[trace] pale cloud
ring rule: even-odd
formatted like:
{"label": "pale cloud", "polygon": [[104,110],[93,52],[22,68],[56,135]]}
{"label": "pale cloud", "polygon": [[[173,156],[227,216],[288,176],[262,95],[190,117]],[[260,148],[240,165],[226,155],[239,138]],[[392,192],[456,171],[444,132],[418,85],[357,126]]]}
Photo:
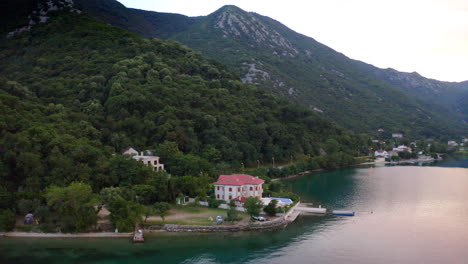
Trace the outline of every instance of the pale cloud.
{"label": "pale cloud", "polygon": [[161,12],[177,13],[193,16],[206,15],[227,4],[236,5],[245,10],[255,12],[277,20],[299,33],[309,36],[326,45],[350,57],[384,68],[389,67],[402,71],[416,71],[427,77],[449,81],[460,81],[468,79],[468,13],[468,0],[462,0],[300,0],[255,0],[239,0],[235,1],[215,0],[159,0],[155,1],[135,0],[121,0],[125,6]]}

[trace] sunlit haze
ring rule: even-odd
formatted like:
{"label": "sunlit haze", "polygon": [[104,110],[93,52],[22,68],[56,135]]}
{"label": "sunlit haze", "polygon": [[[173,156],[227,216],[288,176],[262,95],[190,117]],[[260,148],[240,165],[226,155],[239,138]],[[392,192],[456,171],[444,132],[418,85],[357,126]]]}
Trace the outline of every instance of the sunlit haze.
{"label": "sunlit haze", "polygon": [[400,0],[386,1],[364,0],[310,0],[298,1],[258,0],[254,1],[248,0],[227,1],[223,0],[159,0],[155,1],[145,0],[119,0],[127,7],[162,12],[183,14],[189,16],[202,16],[207,15],[228,4],[235,5],[247,11],[259,13],[277,20],[294,30],[310,37],[352,58],[366,62],[382,68],[393,68],[400,71],[411,72],[415,71],[426,77],[446,81],[463,81],[468,79],[468,0]]}

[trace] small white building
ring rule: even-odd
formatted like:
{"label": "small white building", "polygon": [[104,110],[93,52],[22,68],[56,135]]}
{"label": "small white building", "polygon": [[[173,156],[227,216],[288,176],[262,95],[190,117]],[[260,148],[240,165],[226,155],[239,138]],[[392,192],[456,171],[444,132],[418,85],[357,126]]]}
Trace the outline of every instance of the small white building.
{"label": "small white building", "polygon": [[152,154],[146,155],[147,153],[142,152],[140,153],[133,148],[131,147],[127,147],[127,148],[123,150],[122,154],[126,155],[130,155],[134,159],[142,162],[148,166],[152,166],[155,171],[164,170],[164,164],[163,164],[159,162],[160,158],[161,157],[156,156],[152,156]]}
{"label": "small white building", "polygon": [[392,133],[392,138],[403,138],[403,134],[401,133]]}
{"label": "small white building", "polygon": [[215,195],[216,199],[220,200],[224,200],[228,202],[232,200],[238,201],[243,203],[247,197],[255,197],[262,198],[263,189],[262,188],[263,180],[253,176],[244,174],[234,174],[232,175],[220,175],[217,181],[212,184],[215,186]]}
{"label": "small white building", "polygon": [[376,150],[374,154],[375,157],[381,157],[388,158],[389,156],[388,152],[384,150]]}
{"label": "small white building", "polygon": [[408,147],[404,145],[399,145],[397,148],[393,148],[393,151],[401,152],[406,151],[410,153],[412,152],[412,148]]}
{"label": "small white building", "polygon": [[457,145],[459,144],[455,141],[452,140],[448,141],[448,146],[453,147],[459,146]]}

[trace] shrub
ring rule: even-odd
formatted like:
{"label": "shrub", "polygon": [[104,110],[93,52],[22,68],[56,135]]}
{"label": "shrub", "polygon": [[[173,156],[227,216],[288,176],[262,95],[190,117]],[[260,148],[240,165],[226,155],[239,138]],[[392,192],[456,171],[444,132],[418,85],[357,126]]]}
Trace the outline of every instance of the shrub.
{"label": "shrub", "polygon": [[211,208],[218,208],[220,204],[221,206],[222,202],[221,200],[217,200],[214,198],[209,198],[208,201],[208,207]]}
{"label": "shrub", "polygon": [[276,206],[278,202],[277,200],[271,200],[269,204],[263,208],[263,211],[268,214],[267,215],[271,216],[275,216],[276,214]]}
{"label": "shrub", "polygon": [[9,209],[6,209],[0,212],[0,231],[11,231],[15,227],[16,219],[16,215],[13,211]]}

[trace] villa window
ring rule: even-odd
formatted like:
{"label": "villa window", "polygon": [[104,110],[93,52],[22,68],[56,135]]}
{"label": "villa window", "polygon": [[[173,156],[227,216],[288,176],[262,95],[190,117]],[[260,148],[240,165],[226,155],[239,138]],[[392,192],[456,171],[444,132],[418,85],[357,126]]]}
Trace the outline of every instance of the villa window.
{"label": "villa window", "polygon": [[217,196],[217,199],[219,199],[219,193]]}
{"label": "villa window", "polygon": [[232,188],[230,186],[229,189],[230,193],[232,190]]}
{"label": "villa window", "polygon": [[238,192],[240,192],[240,188],[238,188]]}
{"label": "villa window", "polygon": [[250,187],[250,191],[253,191],[253,187]]}
{"label": "villa window", "polygon": [[147,164],[150,165],[151,165],[151,161],[147,161]]}
{"label": "villa window", "polygon": [[258,187],[255,187],[256,192],[258,189]]}
{"label": "villa window", "polygon": [[229,200],[233,199],[232,198],[231,194],[229,197]]}

